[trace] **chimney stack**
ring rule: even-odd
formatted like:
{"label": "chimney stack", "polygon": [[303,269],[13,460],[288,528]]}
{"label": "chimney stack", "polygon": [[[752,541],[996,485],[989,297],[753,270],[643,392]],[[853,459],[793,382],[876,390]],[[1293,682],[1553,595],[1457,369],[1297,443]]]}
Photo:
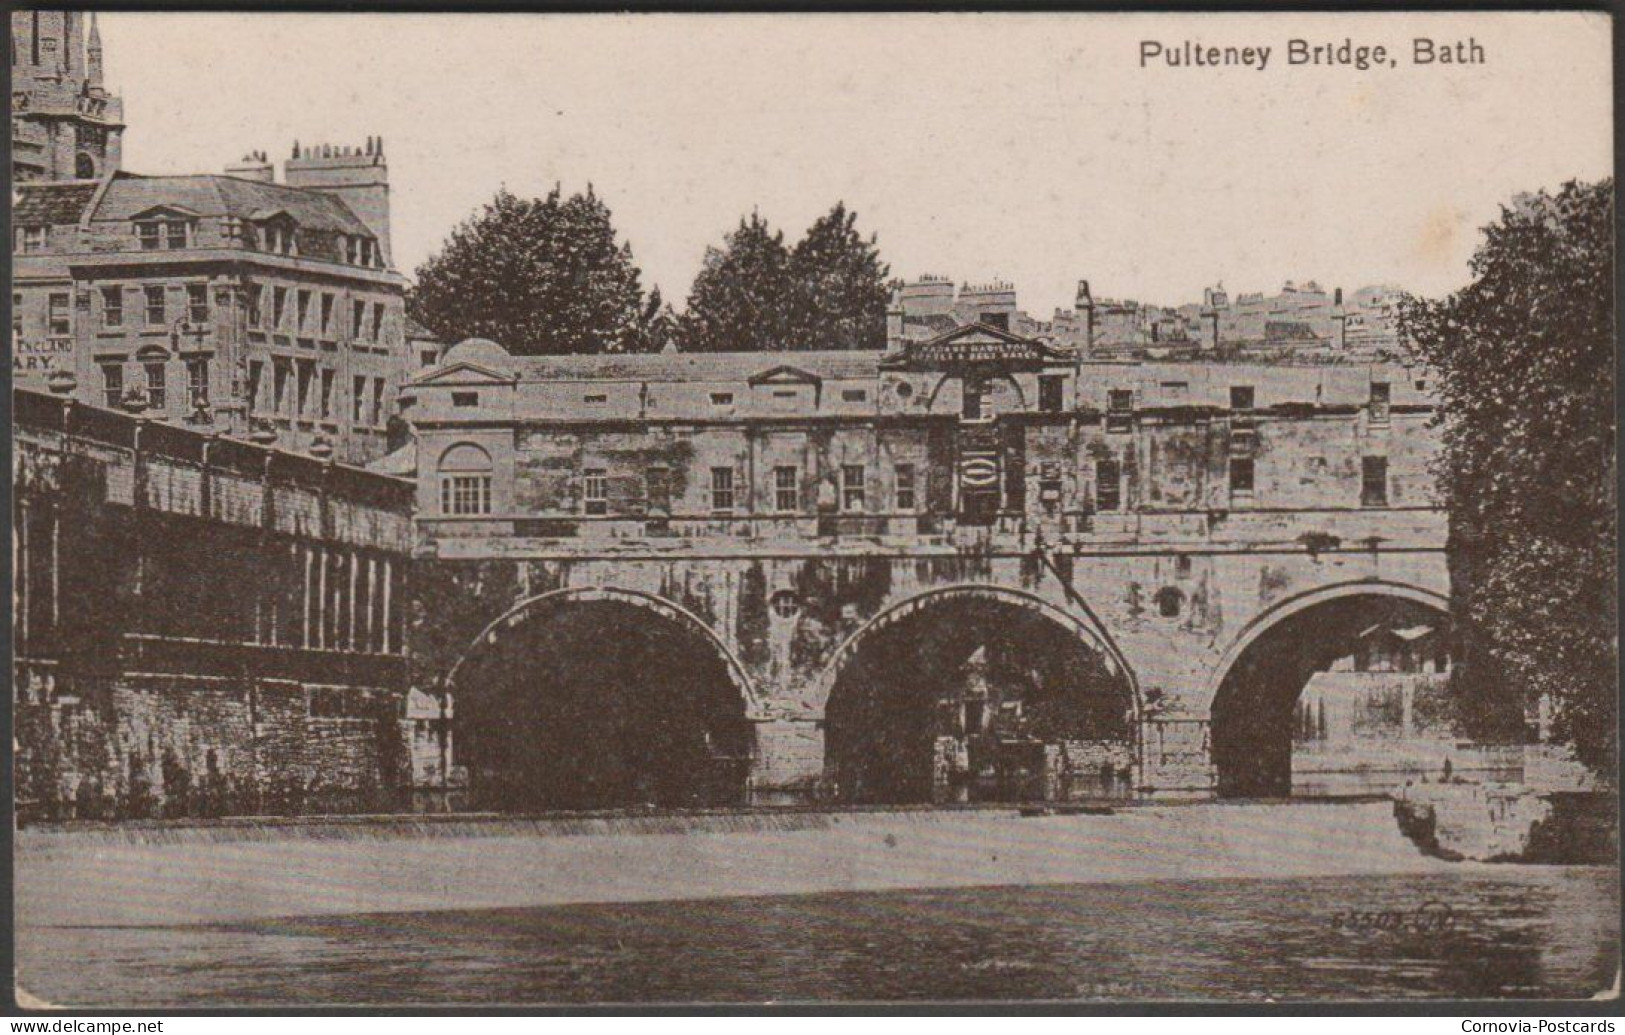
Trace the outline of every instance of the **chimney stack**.
{"label": "chimney stack", "polygon": [[1088,281],[1079,279],[1074,306],[1082,331],[1082,352],[1086,355],[1092,354],[1095,334],[1095,307]]}
{"label": "chimney stack", "polygon": [[1204,290],[1204,300],[1200,315],[1199,342],[1203,351],[1216,351],[1219,345],[1219,316],[1218,305],[1222,298],[1222,289],[1217,290],[1210,288]]}
{"label": "chimney stack", "polygon": [[284,180],[287,186],[329,193],[341,199],[373,234],[385,265],[392,265],[388,176],[381,137],[369,137],[367,149],[336,147],[330,144],[302,147],[295,141],[294,156],[284,166]]}
{"label": "chimney stack", "polygon": [[901,287],[893,289],[886,313],[887,343],[887,350],[896,350],[902,348],[905,343],[904,330],[904,321],[905,311],[903,305]]}
{"label": "chimney stack", "polygon": [[1332,347],[1336,350],[1341,352],[1347,347],[1347,324],[1348,318],[1344,305],[1342,288],[1335,288],[1332,312]]}
{"label": "chimney stack", "polygon": [[228,165],[224,171],[226,176],[266,183],[273,183],[275,179],[274,167],[263,151],[250,151],[239,162]]}

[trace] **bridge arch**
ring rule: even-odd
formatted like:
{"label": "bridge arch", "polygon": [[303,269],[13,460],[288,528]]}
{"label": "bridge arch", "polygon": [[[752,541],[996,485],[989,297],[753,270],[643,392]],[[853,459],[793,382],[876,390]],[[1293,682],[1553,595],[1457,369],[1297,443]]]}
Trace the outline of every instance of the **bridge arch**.
{"label": "bridge arch", "polygon": [[1291,794],[1293,725],[1298,699],[1312,678],[1357,649],[1359,640],[1374,629],[1430,626],[1447,638],[1450,619],[1449,598],[1443,593],[1412,584],[1370,578],[1319,587],[1282,599],[1249,621],[1227,647],[1210,673],[1205,698],[1209,703],[1210,746],[1220,797],[1273,797]]}
{"label": "bridge arch", "polygon": [[825,704],[825,778],[836,796],[847,801],[901,803],[934,801],[1023,800],[1126,794],[1140,782],[1137,730],[1142,705],[1138,684],[1121,652],[1099,623],[1028,592],[982,584],[934,588],[910,597],[871,618],[842,642],[825,666],[817,688]]}
{"label": "bridge arch", "polygon": [[472,796],[479,807],[499,809],[596,808],[651,804],[681,806],[743,803],[746,797],[760,701],[738,657],[707,623],[684,607],[644,591],[612,587],[580,587],[549,591],[518,602],[484,627],[447,672],[442,687],[456,697],[453,726],[459,761],[468,768]]}

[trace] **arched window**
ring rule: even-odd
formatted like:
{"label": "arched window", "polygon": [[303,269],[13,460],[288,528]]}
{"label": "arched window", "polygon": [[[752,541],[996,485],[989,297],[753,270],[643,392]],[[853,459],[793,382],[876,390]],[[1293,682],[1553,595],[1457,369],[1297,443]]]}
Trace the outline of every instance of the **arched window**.
{"label": "arched window", "polygon": [[95,159],[89,154],[84,152],[79,152],[75,159],[75,177],[82,180],[95,179],[97,175]]}
{"label": "arched window", "polygon": [[482,447],[468,443],[451,446],[441,457],[439,467],[441,508],[443,514],[453,516],[482,515],[491,513],[492,505],[491,485],[493,464],[489,455]]}

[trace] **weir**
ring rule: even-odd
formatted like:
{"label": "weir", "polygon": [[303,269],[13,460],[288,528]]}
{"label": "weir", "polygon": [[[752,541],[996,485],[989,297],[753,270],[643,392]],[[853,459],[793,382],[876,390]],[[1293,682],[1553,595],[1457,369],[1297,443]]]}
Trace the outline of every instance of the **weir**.
{"label": "weir", "polygon": [[257,822],[23,829],[18,836],[16,861],[20,926],[186,924],[287,916],[487,908],[913,888],[1257,878],[1423,872],[1455,866],[1426,856],[1400,832],[1389,802],[1339,804],[1146,806],[1092,814],[1025,814],[1014,808],[745,812],[684,815],[511,818],[324,819],[284,824]]}

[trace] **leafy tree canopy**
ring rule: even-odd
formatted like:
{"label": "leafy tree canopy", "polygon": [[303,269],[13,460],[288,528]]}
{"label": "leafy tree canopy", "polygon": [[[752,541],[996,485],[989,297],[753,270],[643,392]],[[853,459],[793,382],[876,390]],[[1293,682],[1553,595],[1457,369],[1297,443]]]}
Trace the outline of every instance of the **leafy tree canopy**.
{"label": "leafy tree canopy", "polygon": [[657,347],[647,317],[650,313],[628,245],[618,244],[609,210],[589,186],[586,192],[564,197],[557,187],[542,199],[523,199],[503,189],[481,210],[455,229],[439,251],[420,266],[408,302],[410,313],[442,341],[454,342],[473,336],[495,339],[516,355],[546,355],[645,351]]}
{"label": "leafy tree canopy", "polygon": [[881,260],[873,237],[865,239],[855,230],[855,216],[842,203],[817,220],[793,248],[755,212],[726,237],[723,248],[710,248],[690,294],[686,312],[677,325],[677,340],[682,351],[748,351],[881,348],[885,345],[888,267]]}
{"label": "leafy tree canopy", "polygon": [[1516,711],[1544,696],[1554,704],[1554,733],[1598,773],[1614,773],[1617,746],[1616,447],[1612,180],[1592,184],[1570,183],[1557,192],[1520,196],[1489,226],[1471,265],[1474,281],[1443,301],[1407,299],[1401,307],[1401,328],[1418,358],[1433,371],[1439,389],[1444,447],[1439,476],[1451,522],[1450,555],[1457,612],[1467,650],[1457,676],[1464,700],[1487,712],[1504,703]]}

